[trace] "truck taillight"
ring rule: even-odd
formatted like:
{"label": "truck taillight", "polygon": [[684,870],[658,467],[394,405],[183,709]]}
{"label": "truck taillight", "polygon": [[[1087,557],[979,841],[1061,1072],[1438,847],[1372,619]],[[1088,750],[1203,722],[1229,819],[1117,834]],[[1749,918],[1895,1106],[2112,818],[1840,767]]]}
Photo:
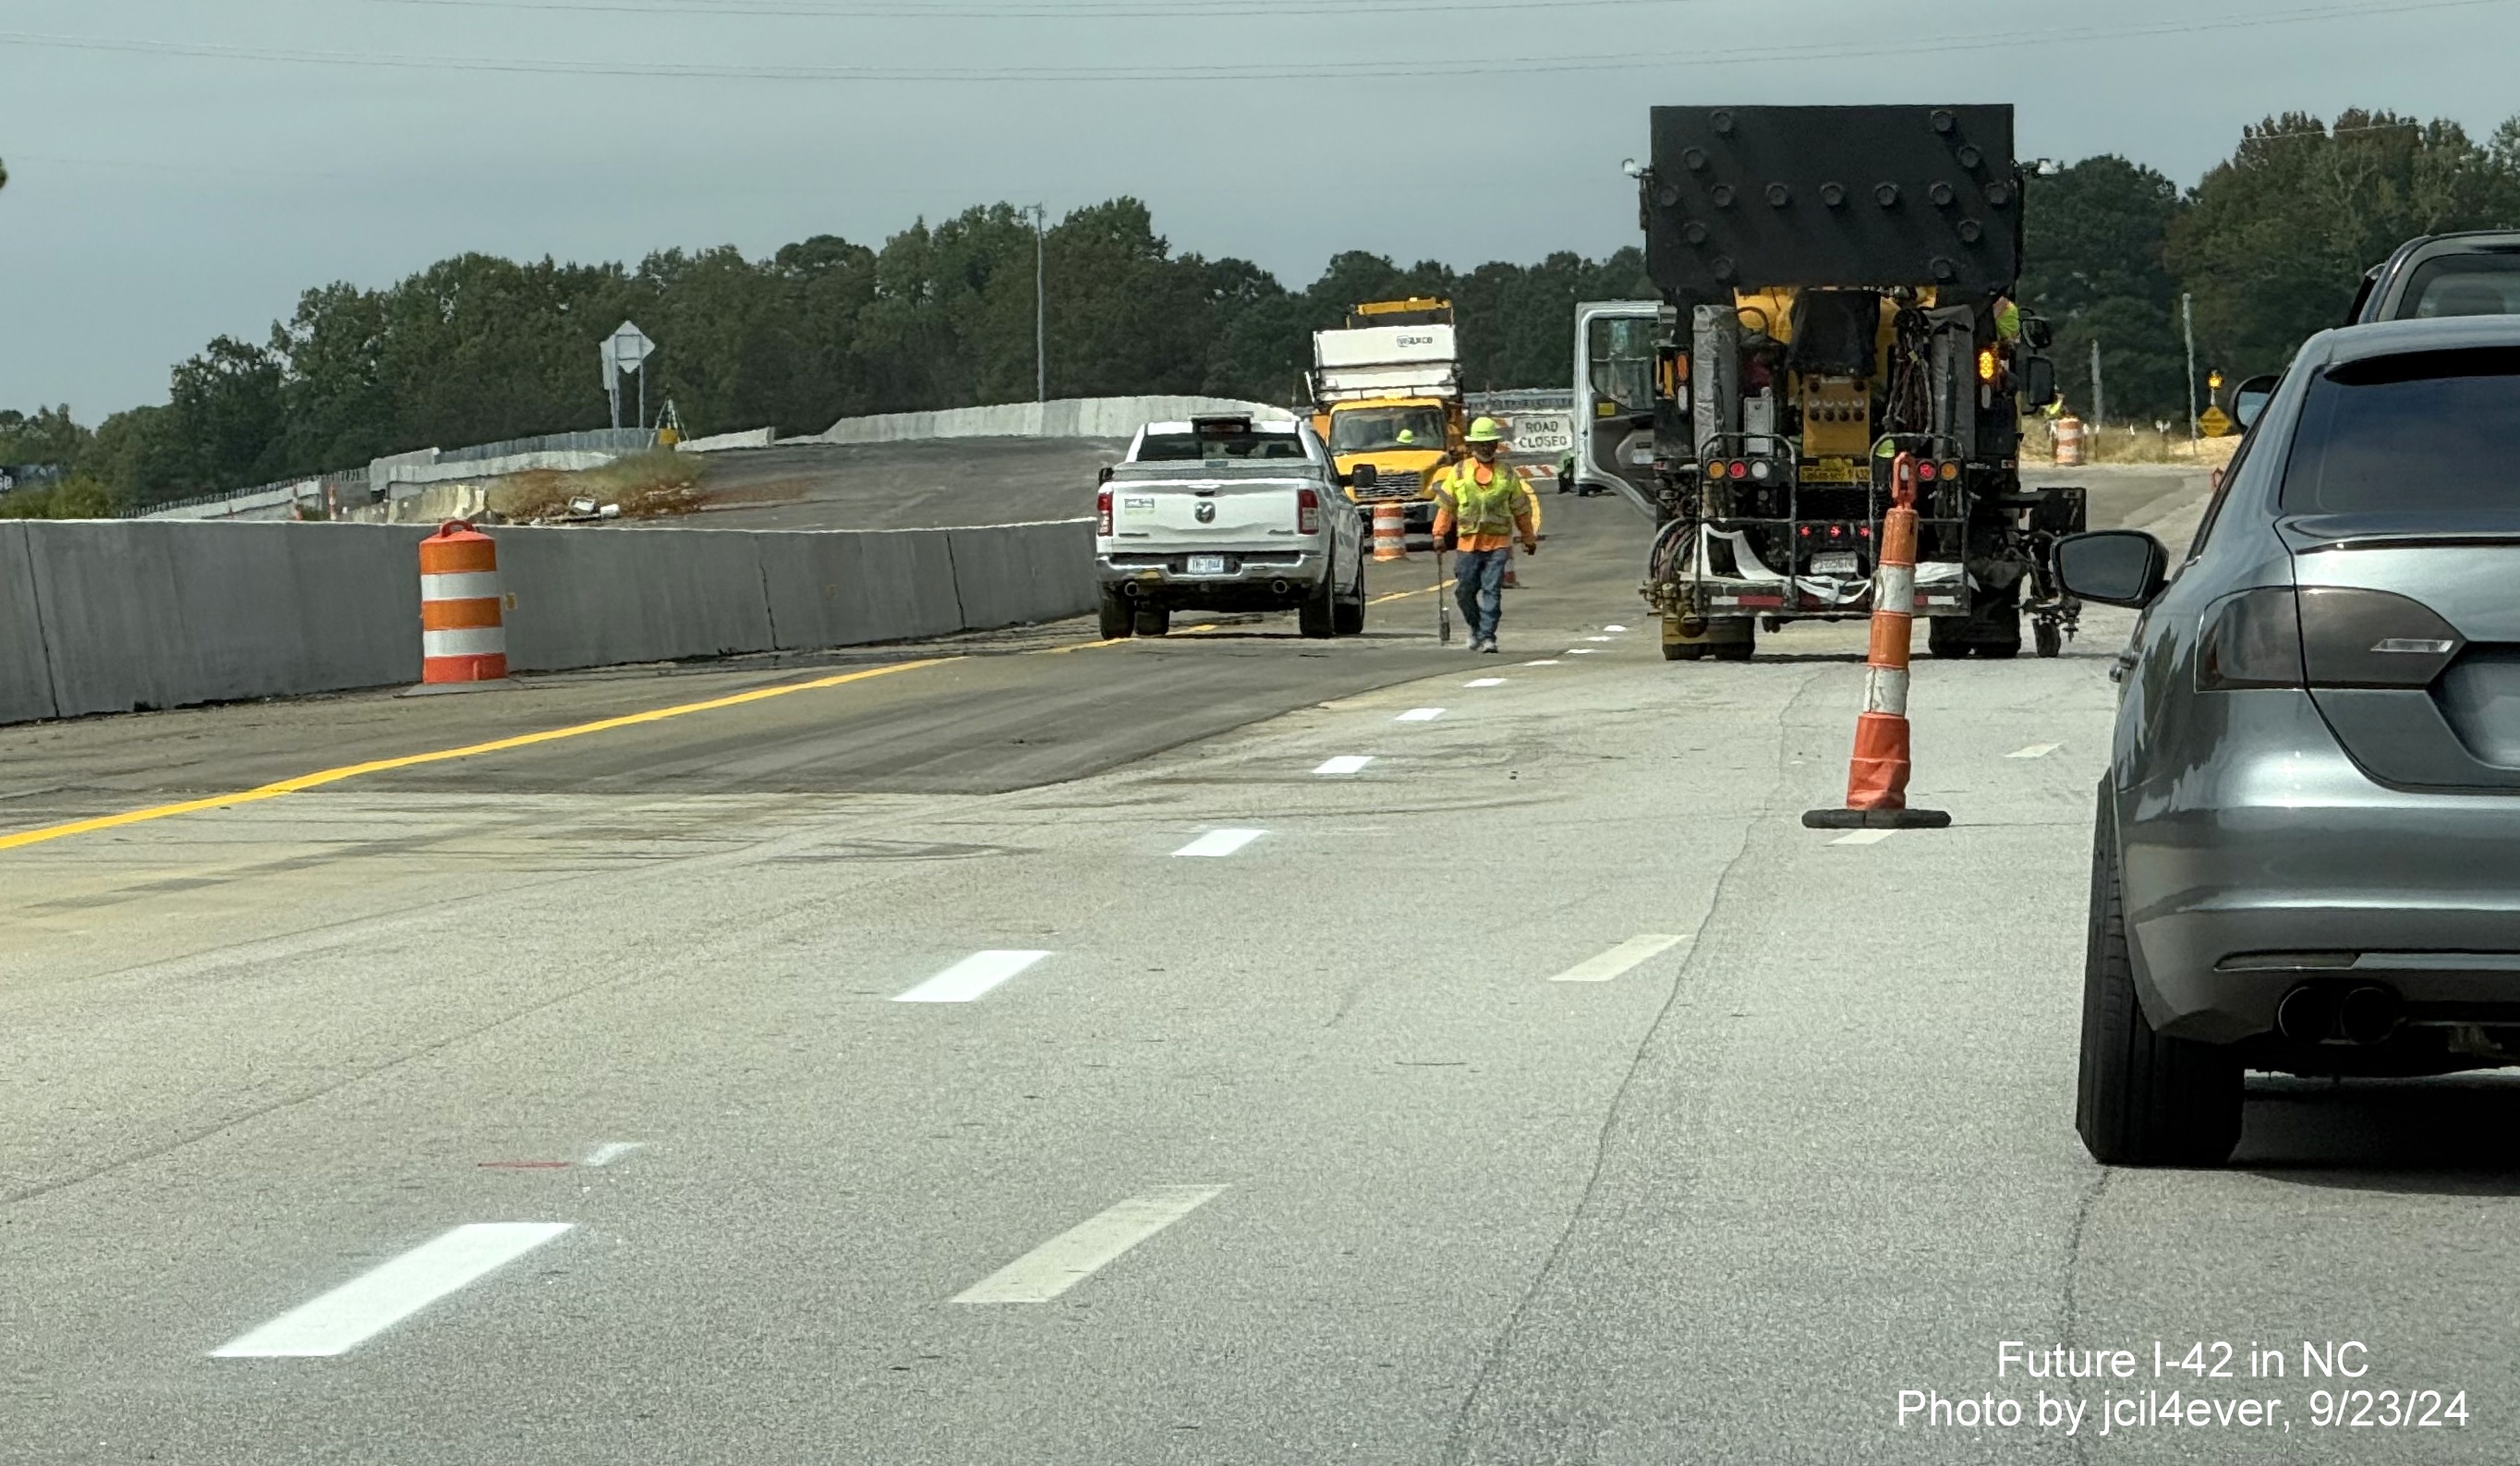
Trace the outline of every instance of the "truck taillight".
{"label": "truck taillight", "polygon": [[1307,535],[1315,534],[1319,532],[1321,501],[1316,491],[1308,487],[1298,490],[1298,532]]}
{"label": "truck taillight", "polygon": [[1113,502],[1111,490],[1105,488],[1098,493],[1098,533],[1105,538],[1113,535]]}

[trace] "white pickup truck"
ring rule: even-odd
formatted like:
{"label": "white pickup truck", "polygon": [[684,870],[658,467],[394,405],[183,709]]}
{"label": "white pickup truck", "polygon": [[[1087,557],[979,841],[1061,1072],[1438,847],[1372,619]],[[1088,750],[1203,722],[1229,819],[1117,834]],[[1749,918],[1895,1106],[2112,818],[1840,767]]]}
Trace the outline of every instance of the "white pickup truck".
{"label": "white pickup truck", "polygon": [[1174,610],[1294,610],[1306,638],[1361,634],[1366,612],[1364,522],[1319,437],[1307,422],[1216,417],[1147,424],[1138,432],[1123,462],[1104,469],[1098,495],[1097,548],[1102,634],[1106,638],[1164,635]]}

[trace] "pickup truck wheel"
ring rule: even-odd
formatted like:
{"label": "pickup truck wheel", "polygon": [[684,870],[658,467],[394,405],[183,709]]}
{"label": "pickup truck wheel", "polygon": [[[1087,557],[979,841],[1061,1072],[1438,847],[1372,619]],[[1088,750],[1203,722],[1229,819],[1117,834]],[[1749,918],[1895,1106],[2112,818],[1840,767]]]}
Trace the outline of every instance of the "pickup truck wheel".
{"label": "pickup truck wheel", "polygon": [[1105,591],[1099,598],[1099,627],[1101,638],[1106,641],[1128,638],[1132,633],[1133,611],[1125,598]]}
{"label": "pickup truck wheel", "polygon": [[2240,1136],[2243,1108],[2243,1070],[2238,1058],[2219,1045],[2161,1037],[2141,1012],[2134,982],[2126,928],[2112,805],[2104,779],[2095,825],[2076,1126],[2093,1159],[2109,1165],[2212,1167],[2226,1162]]}
{"label": "pickup truck wheel", "polygon": [[1329,639],[1336,634],[1337,613],[1336,608],[1337,593],[1333,580],[1326,575],[1315,590],[1307,595],[1298,607],[1298,624],[1301,635],[1308,639]]}
{"label": "pickup truck wheel", "polygon": [[1162,637],[1168,635],[1170,615],[1168,608],[1157,606],[1142,606],[1135,611],[1133,631],[1135,635],[1143,637]]}
{"label": "pickup truck wheel", "polygon": [[1356,636],[1364,633],[1367,617],[1367,594],[1364,564],[1362,555],[1351,592],[1334,606],[1333,629],[1338,636]]}
{"label": "pickup truck wheel", "polygon": [[1928,650],[1933,657],[1945,659],[1966,657],[1970,644],[1966,635],[1968,624],[1962,617],[1926,617]]}

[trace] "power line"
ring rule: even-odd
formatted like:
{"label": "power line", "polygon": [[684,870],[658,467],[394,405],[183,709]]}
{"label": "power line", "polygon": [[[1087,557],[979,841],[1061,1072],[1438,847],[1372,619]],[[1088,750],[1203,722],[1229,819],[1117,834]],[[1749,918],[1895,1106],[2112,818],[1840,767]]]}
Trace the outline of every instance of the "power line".
{"label": "power line", "polygon": [[[1621,52],[1590,56],[1428,58],[1231,65],[1078,67],[1033,67],[928,68],[891,67],[533,60],[321,51],[0,31],[0,45],[300,65],[470,73],[683,79],[882,83],[1084,83],[1273,81],[1318,79],[1409,78],[1446,80],[1467,74],[1544,74],[1555,72],[1698,68],[1878,56],[1878,43],[1863,39],[1732,51]],[[2062,42],[2145,39],[2351,19],[2397,19],[2410,13],[2509,7],[2520,0],[2401,0],[2383,17],[2364,4],[2331,4],[2250,15],[2108,26],[2055,27],[1941,38],[1937,54],[2036,45],[2052,50]]]}
{"label": "power line", "polygon": [[[1023,0],[948,0],[941,4],[874,3],[839,5],[767,4],[744,0],[733,4],[638,3],[634,0],[367,0],[371,3],[437,9],[576,13],[685,18],[767,18],[832,20],[1015,20],[1057,22],[1076,20],[1252,20],[1334,15],[1357,17],[1359,5],[1329,0],[1087,0],[1075,5],[1027,3]],[[1373,0],[1372,15],[1631,9],[1718,4],[1724,0]]]}

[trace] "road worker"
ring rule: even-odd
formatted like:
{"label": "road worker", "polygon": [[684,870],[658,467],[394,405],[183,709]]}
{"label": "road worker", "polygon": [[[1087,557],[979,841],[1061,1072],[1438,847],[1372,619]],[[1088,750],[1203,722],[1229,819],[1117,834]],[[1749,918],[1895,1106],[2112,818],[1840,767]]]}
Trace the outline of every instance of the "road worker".
{"label": "road worker", "polygon": [[1454,589],[1474,651],[1497,653],[1503,589],[1513,543],[1519,537],[1525,555],[1538,553],[1538,502],[1521,471],[1498,460],[1506,436],[1495,419],[1483,417],[1471,424],[1466,440],[1471,457],[1451,466],[1436,482],[1437,512],[1433,535],[1439,548],[1451,538],[1457,551]]}

